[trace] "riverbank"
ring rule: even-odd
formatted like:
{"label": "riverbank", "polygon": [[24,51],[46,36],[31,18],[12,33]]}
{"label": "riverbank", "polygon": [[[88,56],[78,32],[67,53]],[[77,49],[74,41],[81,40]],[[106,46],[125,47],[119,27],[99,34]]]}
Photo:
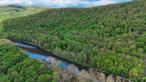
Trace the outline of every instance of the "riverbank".
{"label": "riverbank", "polygon": [[[96,70],[95,70],[92,68],[88,68],[88,69],[85,67],[74,62],[72,62],[63,58],[61,58],[49,52],[48,52],[37,46],[26,42],[20,41],[13,41],[17,46],[22,48],[27,51],[26,52],[25,54],[30,57],[34,59],[40,60],[44,61],[47,66],[54,71],[58,71],[60,74],[60,72],[62,73],[66,71],[67,76],[73,77],[77,77],[75,78],[77,79],[81,82],[89,82],[87,81],[94,82],[131,82],[123,78],[116,76],[104,73],[105,72],[100,72]],[[64,77],[62,78],[66,78],[66,76]]]}
{"label": "riverbank", "polygon": [[49,82],[47,81],[52,82],[59,82],[53,78],[54,76],[54,72],[47,68],[47,66],[45,66],[42,62],[42,61],[35,60],[26,56],[24,53],[24,50],[20,49],[22,48],[19,48],[14,44],[10,41],[5,39],[0,39],[0,82]]}

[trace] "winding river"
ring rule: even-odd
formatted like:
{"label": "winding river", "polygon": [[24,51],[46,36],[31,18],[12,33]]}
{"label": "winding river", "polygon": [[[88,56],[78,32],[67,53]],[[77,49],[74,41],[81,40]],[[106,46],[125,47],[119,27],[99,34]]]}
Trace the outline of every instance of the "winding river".
{"label": "winding river", "polygon": [[53,53],[49,52],[48,52],[37,46],[26,42],[18,41],[13,41],[16,45],[17,46],[23,48],[25,51],[25,55],[26,55],[34,59],[35,59],[47,62],[49,64],[55,65],[56,66],[64,70],[68,70],[72,68],[71,66],[74,65],[73,69],[74,68],[72,72],[75,74],[78,74],[82,69],[87,70],[90,68],[83,66],[79,64],[68,60],[55,55]]}
{"label": "winding river", "polygon": [[88,80],[92,82],[132,82],[130,81],[118,76],[113,76],[113,75],[102,72],[95,70],[91,72],[89,67],[83,66],[79,64],[68,60],[55,55],[53,53],[45,51],[45,50],[37,46],[26,42],[20,41],[13,41],[15,44],[17,46],[24,49],[25,51],[25,55],[26,55],[34,59],[43,61],[47,63],[49,65],[54,66],[58,68],[62,69],[66,71],[66,70],[78,77],[80,77],[85,80]]}

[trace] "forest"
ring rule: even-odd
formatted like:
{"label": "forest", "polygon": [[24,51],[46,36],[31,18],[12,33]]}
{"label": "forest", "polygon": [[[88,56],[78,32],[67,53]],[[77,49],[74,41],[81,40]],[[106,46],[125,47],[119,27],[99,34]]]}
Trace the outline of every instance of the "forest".
{"label": "forest", "polygon": [[48,51],[53,53],[59,56],[80,64],[87,66],[93,67],[99,70],[104,71],[111,74],[118,75],[133,81],[138,82],[138,80],[142,81],[146,80],[144,72],[145,67],[144,63],[146,56],[146,10],[145,12],[146,6],[146,0],[140,0],[130,3],[115,5],[111,5],[91,8],[79,9],[70,8],[54,9],[47,9],[37,13],[23,17],[12,18],[8,20],[2,20],[1,25],[0,37],[3,38],[15,40],[20,40],[29,42],[42,47]]}
{"label": "forest", "polygon": [[53,73],[50,69],[49,71],[48,68],[41,62],[37,60],[34,60],[30,58],[25,56],[23,50],[17,47],[13,44],[7,43],[7,44],[1,41],[0,42],[0,62],[1,60],[0,65],[0,82],[49,82],[47,81],[52,82],[56,82],[55,78],[54,80],[53,77]]}

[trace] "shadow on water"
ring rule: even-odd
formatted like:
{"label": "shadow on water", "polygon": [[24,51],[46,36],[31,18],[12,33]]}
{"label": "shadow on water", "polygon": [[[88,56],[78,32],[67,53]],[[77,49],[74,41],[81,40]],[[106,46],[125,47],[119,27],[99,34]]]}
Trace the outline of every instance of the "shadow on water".
{"label": "shadow on water", "polygon": [[[36,13],[36,14],[24,17],[15,18],[13,19],[7,20],[3,22],[3,27],[4,38],[13,39],[14,39],[13,42],[15,42],[17,46],[18,46],[26,50],[25,54],[35,59],[40,59],[44,61],[51,62],[49,61],[53,59],[52,58],[56,59],[61,61],[62,63],[59,64],[59,67],[66,69],[69,64],[72,64],[79,68],[80,70],[84,69],[88,70],[89,68],[90,67],[83,66],[79,64],[68,60],[64,58],[62,58],[50,52],[48,52],[41,48],[35,45],[38,45],[38,43],[32,42],[37,40],[40,41],[42,43],[46,43],[39,37],[37,36],[45,37],[45,33],[46,35],[48,32],[48,30],[52,30],[56,28],[58,28],[67,27],[68,23],[72,25],[73,25],[74,20],[82,15],[83,14],[78,14],[80,13],[85,10],[83,9],[57,9],[53,10],[49,9],[47,12],[47,10],[40,13]],[[102,11],[99,13],[106,12],[101,10],[107,7],[101,7],[97,9],[97,8],[88,9],[87,8],[85,13],[88,13],[87,15],[90,14],[90,13],[87,12],[100,11]],[[40,27],[45,27],[46,24],[46,27],[50,27],[45,32],[40,30],[44,35],[40,35],[36,33],[38,33],[38,29],[35,28]],[[121,5],[116,5],[116,7],[110,6],[109,7],[109,11],[112,7],[113,10],[121,7]],[[73,16],[73,18],[69,20],[67,20],[69,16]],[[52,18],[53,22],[49,21],[50,17]],[[51,42],[48,41],[46,42],[51,44]],[[39,46],[43,45],[44,44],[39,44]],[[55,19],[58,17],[60,17],[59,19]],[[84,21],[80,20],[83,22],[86,22]],[[60,39],[62,40],[61,37]],[[16,41],[19,40],[21,41]],[[31,43],[26,43],[29,42]],[[34,44],[29,44],[32,43]],[[106,74],[108,75],[107,72]],[[32,30],[33,28],[33,32]],[[63,25],[65,26],[62,26]]]}
{"label": "shadow on water", "polygon": [[[50,52],[45,51],[45,50],[38,46],[22,41],[14,41],[13,39],[13,41],[16,45],[17,46],[24,49],[25,50],[25,54],[30,57],[34,59],[41,60],[46,62],[50,64],[56,64],[56,60],[58,62],[57,65],[58,67],[65,70],[69,70],[71,65],[72,65],[76,66],[74,67],[72,73],[76,74],[80,74],[82,70],[90,71],[88,70],[90,70],[89,67],[86,67],[74,62],[72,62],[63,58],[57,56]],[[96,71],[93,72],[98,74],[97,76],[98,78],[102,78],[103,77],[99,75],[101,74],[105,76],[103,76],[107,81],[105,82],[109,82],[108,81],[109,78],[113,80],[112,82],[132,82],[120,77],[112,76],[110,74],[104,73],[105,72],[100,73]],[[96,76],[89,75],[91,76],[89,76],[93,81],[93,79],[96,80],[92,82],[99,82],[101,81],[97,81]],[[119,81],[116,81],[117,78]],[[88,76],[87,77],[88,79]]]}
{"label": "shadow on water", "polygon": [[88,70],[89,68],[90,67],[79,65],[81,64],[76,63],[60,57],[53,54],[53,53],[45,51],[45,50],[35,45],[22,41],[15,41],[13,40],[14,43],[19,47],[23,48],[25,51],[26,49],[25,53],[26,55],[34,59],[37,59],[42,60],[49,63],[54,63],[53,59],[58,60],[61,62],[58,64],[60,68],[65,69],[67,69],[69,65],[72,65],[70,64],[74,65],[80,70],[85,69],[83,70]]}

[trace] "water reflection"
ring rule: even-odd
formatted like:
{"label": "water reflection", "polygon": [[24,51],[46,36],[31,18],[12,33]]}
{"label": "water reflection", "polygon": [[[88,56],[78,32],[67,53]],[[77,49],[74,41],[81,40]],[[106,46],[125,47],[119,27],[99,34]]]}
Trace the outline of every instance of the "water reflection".
{"label": "water reflection", "polygon": [[35,53],[28,51],[26,51],[25,54],[30,57],[34,59],[41,60],[46,62],[50,64],[54,64],[58,66],[63,69],[67,69],[69,65],[70,64],[64,61],[58,60],[50,56],[46,56],[42,54]]}
{"label": "water reflection", "polygon": [[55,66],[56,66],[64,70],[69,70],[73,72],[71,73],[77,74],[81,71],[77,68],[79,67],[73,66],[67,62],[65,61],[59,60],[50,56],[46,56],[43,54],[34,53],[30,51],[25,51],[25,54],[30,57],[34,59],[41,60],[47,62],[47,63],[52,65]]}
{"label": "water reflection", "polygon": [[[49,67],[55,70],[57,69],[54,69],[54,66],[57,67],[58,70],[58,67],[69,73],[70,73],[75,76],[82,79],[81,80],[83,80],[83,79],[88,81],[88,82],[101,82],[103,80],[106,81],[103,79],[101,79],[101,81],[98,80],[100,79],[97,79],[97,77],[104,78],[108,80],[109,79],[112,81],[110,82],[115,82],[115,79],[118,79],[118,82],[120,81],[121,82],[131,82],[120,77],[114,77],[111,75],[105,73],[99,72],[94,71],[96,70],[90,70],[90,73],[89,71],[89,67],[85,67],[81,65],[74,62],[72,62],[68,60],[64,59],[54,55],[54,54],[47,52],[44,51],[44,50],[37,46],[32,44],[30,44],[26,42],[16,41],[12,41],[15,43],[16,43],[17,46],[23,48],[25,50],[25,54],[30,57],[34,59],[45,61],[47,64],[48,62],[48,67]],[[97,75],[95,74],[96,75],[92,74],[95,73],[93,72],[98,73]]]}
{"label": "water reflection", "polygon": [[41,55],[43,54],[33,53],[29,51],[26,51],[25,54],[30,57],[34,59],[37,59],[45,61],[49,61],[47,56]]}
{"label": "water reflection", "polygon": [[24,43],[16,42],[15,41],[16,46],[18,46],[22,47],[35,49],[36,47],[28,45],[22,44]]}

